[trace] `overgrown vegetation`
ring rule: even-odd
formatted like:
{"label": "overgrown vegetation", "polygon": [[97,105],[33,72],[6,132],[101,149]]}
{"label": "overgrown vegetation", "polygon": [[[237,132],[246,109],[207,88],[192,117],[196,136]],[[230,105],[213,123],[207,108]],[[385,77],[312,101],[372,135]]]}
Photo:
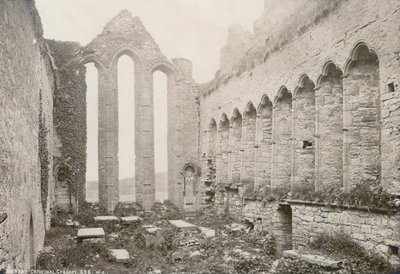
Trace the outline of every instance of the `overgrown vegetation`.
{"label": "overgrown vegetation", "polygon": [[363,182],[359,184],[353,185],[350,190],[346,191],[339,189],[332,188],[327,190],[319,191],[314,191],[313,187],[307,184],[301,184],[294,186],[291,191],[289,187],[279,187],[271,189],[269,186],[262,189],[245,192],[245,198],[253,198],[261,200],[266,204],[277,201],[292,200],[298,200],[312,202],[322,203],[328,206],[339,206],[359,208],[364,207],[370,210],[386,210],[389,215],[394,213],[394,211],[397,207],[396,202],[396,195],[386,192],[381,186],[367,182]]}
{"label": "overgrown vegetation", "polygon": [[[207,238],[204,234],[193,231],[180,230],[173,226],[167,221],[167,217],[184,217],[178,209],[167,202],[167,204],[156,204],[154,208],[156,212],[151,215],[146,215],[142,221],[125,223],[118,221],[96,223],[93,219],[94,210],[90,207],[79,214],[64,211],[60,208],[54,209],[53,227],[46,234],[45,248],[39,257],[38,268],[51,270],[60,269],[91,269],[102,270],[108,273],[148,273],[156,270],[165,273],[193,272],[198,273],[257,273],[269,270],[275,255],[275,240],[262,233],[247,234],[244,230],[231,230],[232,219],[227,215],[217,215],[215,209],[205,212],[198,212],[191,218],[189,222],[212,229],[216,229],[216,238]],[[105,243],[92,245],[84,243],[80,246],[75,237],[78,227],[64,225],[67,220],[75,221],[80,217],[92,220],[84,225],[87,227],[102,226],[106,233]],[[123,263],[116,263],[109,255],[108,248],[119,249],[126,249],[130,255],[130,259]],[[142,225],[151,225],[162,228],[159,232],[151,233]],[[86,213],[90,217],[82,217]]]}
{"label": "overgrown vegetation", "polygon": [[48,194],[49,182],[49,166],[50,162],[49,159],[48,136],[49,130],[46,125],[46,121],[45,116],[43,110],[43,104],[42,91],[39,94],[39,99],[40,103],[39,108],[39,139],[38,143],[39,147],[39,158],[41,177],[41,197],[42,209],[45,215],[46,214]]}
{"label": "overgrown vegetation", "polygon": [[[99,243],[92,243],[88,244],[68,246],[53,246],[53,250],[50,252],[42,252],[37,260],[37,269],[55,270],[66,269],[66,268],[70,269],[89,268],[90,265],[98,262],[115,263],[115,260],[108,249],[103,245]],[[57,256],[52,255],[57,253]]]}
{"label": "overgrown vegetation", "polygon": [[52,40],[47,40],[49,47],[57,68],[57,87],[54,93],[54,105],[53,118],[55,131],[58,135],[61,145],[60,149],[61,156],[57,159],[58,165],[68,167],[68,181],[71,182],[70,187],[71,194],[76,197],[79,205],[83,205],[85,193],[84,189],[86,168],[86,93],[81,91],[86,90],[85,75],[85,67],[78,63],[73,61],[80,48],[79,44],[71,42],[60,42]]}
{"label": "overgrown vegetation", "polygon": [[371,184],[368,182],[364,182],[353,186],[349,191],[344,191],[332,188],[328,190],[314,192],[311,188],[300,186],[293,188],[291,199],[297,199],[306,201],[319,202],[325,203],[327,205],[336,205],[350,207],[366,207],[369,209],[382,209],[386,210],[388,214],[391,214],[396,207],[395,200],[396,200],[396,196],[385,191],[382,187],[375,184]]}
{"label": "overgrown vegetation", "polygon": [[67,211],[59,206],[55,206],[52,210],[51,227],[65,226],[67,221],[72,221],[72,220],[76,221],[81,225],[87,226],[94,223],[94,218],[97,214],[96,213],[93,209],[88,203],[84,202],[81,206],[81,210],[77,213],[71,210],[72,211]]}
{"label": "overgrown vegetation", "polygon": [[310,244],[310,248],[332,256],[337,257],[346,261],[347,267],[351,272],[349,273],[367,273],[374,274],[394,273],[394,270],[386,260],[378,254],[372,253],[366,250],[347,235],[343,233],[332,234],[334,235],[323,234]]}

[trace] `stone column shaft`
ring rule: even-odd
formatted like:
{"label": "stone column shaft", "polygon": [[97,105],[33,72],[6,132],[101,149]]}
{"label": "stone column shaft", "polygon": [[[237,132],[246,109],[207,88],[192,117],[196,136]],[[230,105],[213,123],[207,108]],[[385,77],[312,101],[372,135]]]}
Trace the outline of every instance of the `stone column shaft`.
{"label": "stone column shaft", "polygon": [[109,213],[113,212],[118,203],[119,197],[118,168],[118,124],[117,79],[117,74],[115,68],[111,72],[107,71],[99,70],[99,77],[98,88],[99,92],[98,109],[98,119],[99,123],[98,130],[98,148],[99,170],[99,204]]}
{"label": "stone column shaft", "polygon": [[155,178],[154,155],[154,126],[153,97],[152,74],[136,64],[135,69],[135,118],[135,143],[136,159],[135,163],[136,167],[136,200],[143,206],[146,211],[150,210],[155,200]]}

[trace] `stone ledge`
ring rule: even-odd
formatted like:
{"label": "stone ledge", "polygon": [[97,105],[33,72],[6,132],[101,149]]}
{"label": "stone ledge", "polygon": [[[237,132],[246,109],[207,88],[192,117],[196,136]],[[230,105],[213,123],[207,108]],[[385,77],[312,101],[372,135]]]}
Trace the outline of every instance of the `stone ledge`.
{"label": "stone ledge", "polygon": [[338,270],[342,268],[342,261],[338,261],[330,259],[327,257],[322,255],[314,254],[307,252],[295,250],[286,250],[285,252],[284,250],[282,256],[285,258],[295,259],[298,260],[305,261],[313,265],[316,265],[321,267],[325,269],[326,270]]}
{"label": "stone ledge", "polygon": [[385,239],[384,243],[389,246],[398,247],[400,247],[400,241],[386,240]]}
{"label": "stone ledge", "polygon": [[[313,202],[301,200],[286,200],[286,202],[290,205],[298,205],[317,206],[326,207],[343,209],[347,210],[362,211],[375,213],[386,214],[388,213],[388,210],[381,208],[373,208],[365,206],[349,206],[337,204],[333,204],[318,202]],[[398,211],[397,209],[393,209],[389,211],[396,214]]]}

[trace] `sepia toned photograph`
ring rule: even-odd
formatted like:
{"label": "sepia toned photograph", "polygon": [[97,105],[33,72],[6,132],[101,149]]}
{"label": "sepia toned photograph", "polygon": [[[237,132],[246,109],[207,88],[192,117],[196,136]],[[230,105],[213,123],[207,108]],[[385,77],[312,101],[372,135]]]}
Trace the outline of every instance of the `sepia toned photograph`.
{"label": "sepia toned photograph", "polygon": [[0,274],[69,274],[167,274],[172,273],[255,274],[400,274],[400,0],[23,0],[0,0]]}

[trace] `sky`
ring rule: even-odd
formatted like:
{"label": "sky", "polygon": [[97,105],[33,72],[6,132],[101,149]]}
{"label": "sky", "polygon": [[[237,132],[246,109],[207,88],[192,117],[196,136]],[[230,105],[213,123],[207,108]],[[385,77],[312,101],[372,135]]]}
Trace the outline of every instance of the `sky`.
{"label": "sky", "polygon": [[[219,67],[219,51],[226,44],[228,27],[232,24],[240,24],[245,29],[251,31],[255,20],[262,14],[264,0],[35,0],[42,21],[45,38],[66,41],[75,41],[85,46],[101,32],[105,24],[109,21],[123,9],[127,9],[135,16],[139,16],[145,27],[159,45],[161,50],[169,59],[181,57],[189,59],[193,62],[193,77],[197,82],[201,83],[211,80]],[[123,145],[119,149],[120,165],[120,178],[134,177],[133,126],[133,82],[132,75],[134,64],[122,56],[119,62],[119,102],[125,102],[119,106],[120,122],[119,142]],[[155,160],[156,172],[165,172],[167,167],[166,148],[166,76],[156,74],[154,79],[155,109]],[[97,77],[95,67],[89,63],[87,75],[88,94],[87,98],[88,112],[88,145],[87,180],[97,180]]]}

